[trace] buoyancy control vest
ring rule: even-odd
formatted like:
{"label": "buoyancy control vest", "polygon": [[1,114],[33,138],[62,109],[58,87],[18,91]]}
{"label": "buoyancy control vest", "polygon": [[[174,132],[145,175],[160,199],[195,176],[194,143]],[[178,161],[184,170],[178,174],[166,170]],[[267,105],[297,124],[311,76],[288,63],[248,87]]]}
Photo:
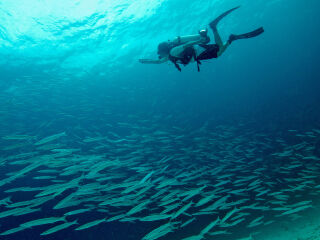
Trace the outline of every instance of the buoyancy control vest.
{"label": "buoyancy control vest", "polygon": [[200,68],[201,60],[206,60],[219,57],[218,56],[219,46],[216,44],[200,44],[198,45],[206,50],[197,56],[195,50],[193,46],[191,46],[187,48],[181,53],[181,57],[171,56],[173,55],[169,54],[169,60],[174,63],[175,67],[180,71],[181,71],[181,66],[180,68],[179,64],[187,65],[190,62],[193,57],[196,62],[197,62],[197,68],[200,72]]}
{"label": "buoyancy control vest", "polygon": [[187,48],[181,53],[181,57],[171,56],[173,55],[169,54],[169,60],[174,63],[175,67],[180,71],[181,71],[181,66],[180,68],[179,64],[187,65],[191,60],[193,58],[197,61],[198,65],[198,71],[200,70],[199,68],[199,64],[200,64],[197,59],[196,52],[193,46],[191,46]]}

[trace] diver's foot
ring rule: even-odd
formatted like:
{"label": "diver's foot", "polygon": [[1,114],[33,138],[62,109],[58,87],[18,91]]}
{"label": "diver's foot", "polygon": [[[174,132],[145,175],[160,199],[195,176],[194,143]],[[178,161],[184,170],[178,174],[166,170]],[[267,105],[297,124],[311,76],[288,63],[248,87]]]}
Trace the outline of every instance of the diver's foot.
{"label": "diver's foot", "polygon": [[222,19],[229,14],[240,7],[240,6],[233,8],[225,12],[218,17],[216,19],[209,23],[209,26],[213,29],[215,29],[220,20]]}
{"label": "diver's foot", "polygon": [[228,43],[230,44],[235,40],[237,40],[236,35],[232,34],[229,36]]}
{"label": "diver's foot", "polygon": [[261,27],[257,29],[251,32],[250,32],[243,34],[237,35],[233,34],[232,33],[229,37],[228,43],[230,44],[234,41],[239,39],[243,39],[252,38],[258,36],[264,32],[264,31],[263,27]]}

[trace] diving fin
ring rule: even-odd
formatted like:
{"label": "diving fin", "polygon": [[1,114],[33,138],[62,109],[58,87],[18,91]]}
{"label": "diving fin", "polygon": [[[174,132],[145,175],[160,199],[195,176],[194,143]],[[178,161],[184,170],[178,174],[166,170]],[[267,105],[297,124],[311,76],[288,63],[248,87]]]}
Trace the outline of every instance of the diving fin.
{"label": "diving fin", "polygon": [[238,35],[232,34],[230,36],[228,42],[230,44],[234,41],[240,39],[252,38],[257,36],[263,33],[264,31],[263,27],[261,27],[257,29],[251,32],[250,32],[243,34]]}
{"label": "diving fin", "polygon": [[218,17],[216,19],[209,23],[209,26],[213,29],[215,29],[220,20],[222,19],[229,14],[240,7],[240,6],[233,8],[225,12]]}

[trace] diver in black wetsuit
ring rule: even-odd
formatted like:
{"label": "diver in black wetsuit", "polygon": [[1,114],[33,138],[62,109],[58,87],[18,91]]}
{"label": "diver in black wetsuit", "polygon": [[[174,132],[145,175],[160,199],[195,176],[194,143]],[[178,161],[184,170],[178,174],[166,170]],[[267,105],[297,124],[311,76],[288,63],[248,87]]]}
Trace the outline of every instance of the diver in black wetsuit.
{"label": "diver in black wetsuit", "polygon": [[186,65],[193,61],[197,62],[198,70],[200,72],[199,64],[201,64],[201,60],[205,60],[220,57],[227,48],[232,42],[239,39],[243,39],[255,37],[263,33],[264,31],[263,26],[251,32],[239,35],[231,34],[227,42],[224,44],[217,30],[217,25],[220,20],[235,10],[239,8],[239,6],[225,12],[218,17],[209,24],[210,28],[212,29],[215,40],[215,44],[209,44],[210,39],[207,35],[207,30],[202,30],[196,35],[177,37],[172,41],[165,42],[158,44],[158,52],[159,58],[158,60],[144,59],[139,59],[140,63],[151,64],[158,64],[166,62],[169,60],[174,63],[177,69],[181,71],[179,64]]}

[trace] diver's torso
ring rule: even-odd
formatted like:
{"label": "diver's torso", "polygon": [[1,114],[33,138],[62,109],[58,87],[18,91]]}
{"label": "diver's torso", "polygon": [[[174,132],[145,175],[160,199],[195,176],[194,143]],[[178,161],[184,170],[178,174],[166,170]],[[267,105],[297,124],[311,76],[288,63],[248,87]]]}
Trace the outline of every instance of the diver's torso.
{"label": "diver's torso", "polygon": [[194,62],[196,61],[195,57],[199,56],[202,52],[203,53],[206,49],[198,45],[197,45],[190,47],[184,50],[178,54],[172,55],[171,56],[176,59],[178,63],[187,64],[190,62]]}

